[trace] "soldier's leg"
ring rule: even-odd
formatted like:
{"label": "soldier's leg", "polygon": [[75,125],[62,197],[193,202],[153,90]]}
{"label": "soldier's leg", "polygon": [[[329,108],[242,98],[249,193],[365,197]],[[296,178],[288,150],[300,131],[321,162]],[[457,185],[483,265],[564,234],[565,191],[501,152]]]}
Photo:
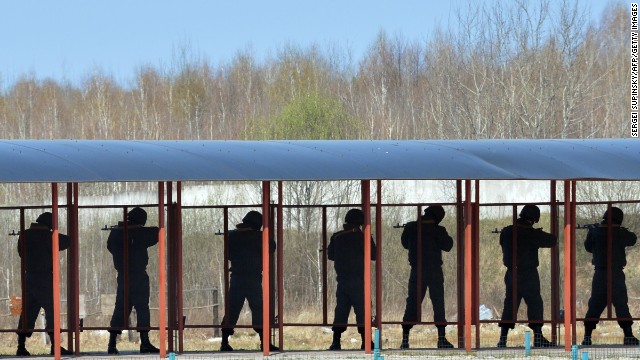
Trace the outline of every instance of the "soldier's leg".
{"label": "soldier's leg", "polygon": [[243,277],[232,274],[228,294],[228,313],[224,315],[221,325],[222,325],[222,336],[221,351],[229,351],[233,350],[228,343],[228,337],[234,334],[234,328],[237,323],[241,311],[244,304],[245,296],[243,288],[246,281]]}
{"label": "soldier's leg", "polygon": [[515,325],[513,313],[518,310],[521,299],[520,293],[519,291],[514,304],[513,295],[512,270],[507,270],[504,277],[505,289],[505,297],[503,305],[503,309],[501,319],[499,326],[502,329],[497,347],[506,347],[507,337],[509,329],[513,329]]}
{"label": "soldier's leg", "polygon": [[[629,319],[631,316],[628,305],[628,298],[625,275],[621,268],[618,270],[614,270],[612,274],[612,303],[616,311],[616,317],[624,319],[625,318]],[[618,322],[624,333],[624,338],[623,345],[639,345],[640,342],[633,334],[632,328],[633,320],[619,320]]]}
{"label": "soldier's leg", "polygon": [[[117,283],[116,298],[113,312],[110,323],[110,327],[121,328],[125,326],[125,320],[130,314],[132,307],[130,299],[126,310],[125,308],[124,297],[124,274],[117,273]],[[119,354],[116,345],[117,336],[122,333],[122,330],[109,330],[110,336],[108,344],[108,354]]]}
{"label": "soldier's leg", "polygon": [[[27,332],[18,332],[18,345],[16,355],[19,356],[30,356],[30,353],[26,349],[25,342],[26,344],[26,338],[31,336],[33,332],[29,331],[34,329],[36,320],[41,307],[37,300],[27,288],[27,292],[22,297],[23,302],[22,310],[18,324],[18,329],[26,331]],[[24,320],[24,326],[23,323],[23,318]]]}
{"label": "soldier's leg", "polygon": [[446,323],[445,309],[444,290],[444,279],[442,269],[438,268],[428,272],[425,277],[428,280],[426,285],[429,287],[429,292],[432,303],[434,314],[434,319],[438,332],[437,348],[453,348],[453,346],[446,338]]}
{"label": "soldier's leg", "polygon": [[[137,272],[132,275],[130,281],[130,303],[136,310],[138,328],[146,328],[150,327],[150,312],[149,305],[150,293],[149,278],[147,272]],[[159,349],[154,346],[150,341],[149,336],[149,330],[139,330],[140,336],[140,353],[159,353]]]}
{"label": "soldier's leg", "polygon": [[607,303],[606,301],[607,295],[607,279],[606,272],[596,268],[594,274],[592,281],[591,296],[588,302],[588,309],[584,319],[585,332],[582,344],[585,345],[591,345],[592,341],[591,336],[599,321],[600,316],[606,307]]}
{"label": "soldier's leg", "polygon": [[[418,307],[420,307],[425,296],[427,288],[426,281],[426,276],[422,276],[422,284],[420,293],[418,293],[417,278],[417,268],[412,265],[407,288],[408,290],[408,294],[406,300],[406,305],[403,317],[403,322],[417,322],[421,319],[418,318]],[[402,324],[403,333],[401,347],[403,349],[409,348],[409,337],[410,331],[414,325],[412,324]]]}
{"label": "soldier's leg", "polygon": [[522,278],[518,278],[518,286],[523,298],[527,304],[527,312],[528,320],[530,321],[529,326],[533,330],[534,336],[534,347],[545,347],[556,346],[546,339],[543,335],[542,331],[544,315],[544,306],[541,294],[539,275],[536,269],[523,274]]}
{"label": "soldier's leg", "polygon": [[348,317],[351,307],[351,300],[348,293],[348,284],[344,284],[345,280],[339,278],[336,293],[336,304],[332,329],[333,333],[333,338],[332,343],[329,349],[332,350],[340,350],[341,346],[340,342],[342,333],[346,330],[346,324],[348,321]]}

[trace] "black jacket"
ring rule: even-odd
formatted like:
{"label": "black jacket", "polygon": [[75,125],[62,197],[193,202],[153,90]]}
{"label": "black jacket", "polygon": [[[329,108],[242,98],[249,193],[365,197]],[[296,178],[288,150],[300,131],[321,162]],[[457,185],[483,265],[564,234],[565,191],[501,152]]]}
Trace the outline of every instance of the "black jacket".
{"label": "black jacket", "polygon": [[[602,268],[606,268],[608,255],[607,236],[608,225],[602,223],[600,226],[589,230],[584,244],[586,251],[592,253],[592,263],[595,267]],[[634,233],[618,225],[613,225],[611,230],[612,232],[612,268],[623,268],[626,264],[626,258],[625,247],[635,245],[637,237]]]}
{"label": "black jacket", "polygon": [[[229,255],[229,259],[231,263],[230,271],[234,274],[238,274],[260,276],[262,273],[262,231],[253,229],[249,227],[239,227],[229,232],[228,237]],[[274,241],[270,238],[269,247],[270,254],[275,253],[276,245]]]}
{"label": "black jacket", "polygon": [[[334,261],[334,266],[338,277],[347,276],[362,278],[364,277],[364,234],[360,228],[356,226],[344,224],[344,230],[334,233],[331,238],[327,251],[327,255],[328,259]],[[376,256],[376,245],[371,237],[371,260],[375,260]]]}
{"label": "black jacket", "polygon": [[[149,258],[147,248],[156,245],[158,242],[159,227],[145,227],[138,225],[130,224],[128,227],[128,249],[129,269],[130,273],[145,272],[147,267]],[[111,230],[108,238],[107,247],[108,251],[112,254],[115,269],[119,272],[124,271],[124,224],[120,221],[117,227]]]}
{"label": "black jacket", "polygon": [[[421,235],[422,243],[421,247],[422,253],[422,268],[425,269],[442,266],[442,251],[450,251],[453,246],[453,239],[449,235],[445,227],[438,225],[432,220],[422,219],[421,224]],[[401,237],[401,241],[404,248],[408,250],[408,258],[409,262],[412,267],[417,266],[418,258],[418,247],[417,234],[418,230],[416,220],[406,224]]]}
{"label": "black jacket", "polygon": [[[557,244],[557,238],[553,235],[546,232],[540,229],[533,228],[531,224],[526,221],[521,219],[516,219],[517,233],[517,261],[516,266],[519,268],[537,268],[539,264],[538,250],[541,248],[551,248]],[[502,229],[500,236],[500,243],[503,253],[503,264],[510,270],[513,266],[512,258],[513,240],[513,224]]]}
{"label": "black jacket", "polygon": [[[51,274],[53,270],[52,253],[52,231],[46,225],[42,225],[38,223],[32,223],[29,229],[24,230],[20,235],[17,249],[20,257],[25,258],[25,263],[26,271],[30,273]],[[66,250],[70,244],[70,237],[63,234],[59,234],[59,251]],[[25,249],[22,248],[22,241],[25,240]]]}

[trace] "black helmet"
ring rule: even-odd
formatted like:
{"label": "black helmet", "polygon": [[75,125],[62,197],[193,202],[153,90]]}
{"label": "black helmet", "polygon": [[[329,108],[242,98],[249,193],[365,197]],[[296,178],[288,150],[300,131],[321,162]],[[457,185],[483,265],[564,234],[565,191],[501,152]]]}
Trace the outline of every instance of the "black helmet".
{"label": "black helmet", "polygon": [[[615,207],[611,207],[611,220],[613,224],[621,225],[623,221],[624,216],[623,211],[619,208]],[[608,209],[604,214],[602,220],[603,218],[603,224],[608,222]]]}
{"label": "black helmet", "polygon": [[533,221],[531,222],[536,223],[539,221],[540,217],[540,209],[535,205],[525,205],[522,209],[519,216],[522,218],[526,220]]}
{"label": "black helmet", "polygon": [[443,207],[439,205],[434,205],[427,207],[424,211],[424,216],[428,218],[432,219],[438,224],[442,221],[445,216],[445,211]]}
{"label": "black helmet", "polygon": [[242,223],[249,226],[254,229],[259,230],[262,226],[262,214],[257,211],[250,211],[242,218]]}
{"label": "black helmet", "polygon": [[52,229],[52,213],[50,212],[45,212],[38,216],[38,218],[36,220],[37,223],[42,225],[46,225],[49,229]]}
{"label": "black helmet", "polygon": [[136,207],[129,211],[127,217],[129,221],[130,222],[144,226],[146,223],[147,218],[147,214],[145,210],[139,207]]}
{"label": "black helmet", "polygon": [[364,214],[362,210],[354,208],[355,209],[350,209],[345,216],[345,223],[349,224],[362,225],[364,224]]}

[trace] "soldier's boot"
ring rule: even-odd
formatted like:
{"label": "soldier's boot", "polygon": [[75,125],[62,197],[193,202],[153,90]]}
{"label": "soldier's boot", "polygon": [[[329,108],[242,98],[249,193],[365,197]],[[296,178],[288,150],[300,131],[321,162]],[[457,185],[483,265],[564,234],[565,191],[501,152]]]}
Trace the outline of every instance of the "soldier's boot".
{"label": "soldier's boot", "polygon": [[[49,338],[51,342],[50,355],[54,355],[54,349],[55,349],[53,344],[54,340],[54,334],[52,333],[48,333]],[[72,355],[74,354],[70,351],[69,351],[63,347],[60,347],[60,351],[61,355]]]}
{"label": "soldier's boot", "polygon": [[16,356],[28,356],[32,355],[27,351],[25,344],[26,342],[26,336],[21,334],[19,335],[18,336],[18,344],[16,354]]}
{"label": "soldier's boot", "polygon": [[439,326],[438,328],[437,326],[438,333],[438,337],[437,346],[439,349],[448,348],[454,348],[453,344],[450,343],[446,338],[446,331],[445,333],[446,328],[443,326]]}
{"label": "soldier's boot", "polygon": [[[280,350],[279,347],[275,346],[275,345],[270,343],[269,346],[269,351],[278,351]],[[263,347],[263,336],[261,331],[258,331],[258,333],[260,340],[260,349],[264,348]]]}
{"label": "soldier's boot", "polygon": [[118,333],[114,332],[110,332],[110,334],[107,352],[111,355],[119,355],[119,352],[116,346]]}
{"label": "soldier's boot", "polygon": [[593,324],[585,322],[585,331],[583,340],[580,345],[587,346],[591,346],[592,344],[592,333],[595,328],[595,324]]}
{"label": "soldier's boot", "polygon": [[[360,334],[361,336],[361,348],[359,349],[364,350],[365,348],[365,336],[364,331]],[[373,341],[371,341],[371,349],[373,350],[375,347],[375,345]]]}
{"label": "soldier's boot", "polygon": [[140,353],[159,353],[159,349],[152,345],[149,339],[149,333],[147,332],[140,332]]}
{"label": "soldier's boot", "polygon": [[625,345],[629,345],[638,346],[640,343],[640,341],[634,336],[632,331],[631,326],[624,326],[623,329],[624,335],[624,339],[623,344]]}
{"label": "soldier's boot", "polygon": [[553,347],[556,345],[555,344],[546,339],[542,333],[541,326],[533,329],[534,333],[534,347]]}
{"label": "soldier's boot", "polygon": [[502,348],[506,347],[507,343],[507,337],[509,329],[508,327],[501,327],[501,333],[499,339],[499,343],[498,341],[497,346],[498,348]]}
{"label": "soldier's boot", "polygon": [[329,348],[329,350],[341,350],[341,332],[339,332],[334,330],[332,342]]}
{"label": "soldier's boot", "polygon": [[400,347],[400,349],[408,349],[410,348],[409,341],[410,333],[410,329],[403,329],[402,336],[402,341]]}
{"label": "soldier's boot", "polygon": [[223,333],[220,349],[221,352],[230,352],[234,350],[230,345],[229,342],[229,334],[224,333],[224,330]]}

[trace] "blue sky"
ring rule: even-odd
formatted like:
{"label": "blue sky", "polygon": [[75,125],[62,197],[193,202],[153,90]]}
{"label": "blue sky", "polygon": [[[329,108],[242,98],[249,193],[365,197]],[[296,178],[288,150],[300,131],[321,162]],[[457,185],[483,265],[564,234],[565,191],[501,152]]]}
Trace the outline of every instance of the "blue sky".
{"label": "blue sky", "polygon": [[[7,0],[0,3],[0,31],[2,38],[0,49],[0,86],[12,83],[21,75],[32,73],[38,78],[51,78],[76,82],[96,69],[112,75],[120,82],[131,81],[136,68],[142,65],[163,66],[171,62],[180,48],[186,48],[216,64],[228,62],[239,51],[250,49],[258,59],[270,57],[289,43],[305,47],[313,43],[323,47],[331,44],[350,49],[356,62],[382,29],[390,35],[400,34],[407,40],[426,40],[437,25],[446,27],[457,7],[464,1],[398,0],[319,0],[314,1],[294,0],[188,0],[178,1],[156,0],[117,0],[101,1],[79,0]],[[609,0],[580,0],[596,19]]]}

